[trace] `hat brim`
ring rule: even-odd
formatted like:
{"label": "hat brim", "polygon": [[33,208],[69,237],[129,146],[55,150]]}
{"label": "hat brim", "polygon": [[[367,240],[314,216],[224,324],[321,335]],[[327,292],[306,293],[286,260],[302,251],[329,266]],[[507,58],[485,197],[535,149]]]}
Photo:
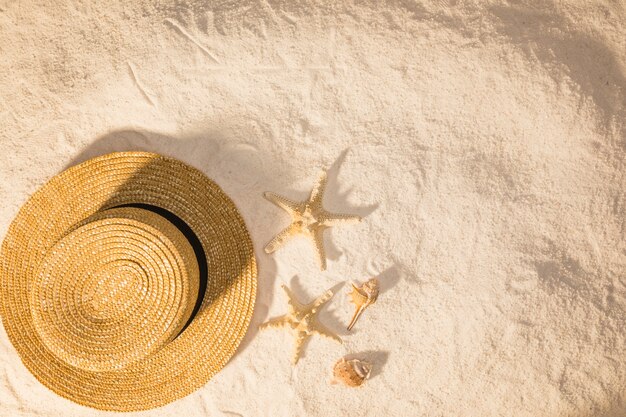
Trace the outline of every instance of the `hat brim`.
{"label": "hat brim", "polygon": [[[244,222],[233,202],[217,185],[198,170],[174,159],[147,152],[121,152],[101,156],[72,167],[51,179],[25,203],[10,226],[0,251],[0,312],[9,338],[26,366],[39,381],[58,394],[77,403],[104,410],[131,411],[154,408],[188,395],[203,385],[224,366],[234,353],[248,328],[254,307],[257,271],[252,243]],[[38,266],[54,243],[79,222],[99,211],[128,204],[144,204],[163,208],[184,221],[194,232],[201,244],[206,256],[208,278],[202,302],[192,321],[178,337],[150,356],[117,371],[96,372],[74,367],[60,360],[48,350],[35,329],[29,305],[29,283],[33,281]]]}

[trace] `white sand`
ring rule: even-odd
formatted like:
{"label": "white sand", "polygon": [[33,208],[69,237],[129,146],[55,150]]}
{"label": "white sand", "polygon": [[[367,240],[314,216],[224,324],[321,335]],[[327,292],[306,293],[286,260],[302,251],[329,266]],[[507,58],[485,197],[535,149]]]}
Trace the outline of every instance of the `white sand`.
{"label": "white sand", "polygon": [[[623,2],[606,0],[590,4],[535,2],[392,1],[383,6],[375,2],[246,1],[155,7],[147,0],[96,7],[85,1],[0,1],[0,236],[4,234],[20,206],[41,184],[70,164],[112,150],[145,149],[175,156],[203,170],[232,196],[250,227],[260,264],[259,291],[253,324],[237,354],[222,372],[196,393],[166,407],[137,415],[166,416],[626,416],[626,9]],[[344,346],[313,338],[297,368],[290,366],[293,338],[281,331],[257,332],[258,324],[287,309],[279,285],[291,284],[306,299],[349,279],[362,280],[381,273],[383,292],[349,335],[343,329],[352,312],[343,286],[321,319],[345,338]],[[332,167],[326,205],[331,210],[367,215],[361,224],[327,232],[329,271],[319,273],[311,245],[302,239],[269,257],[261,249],[289,221],[286,215],[260,197],[267,189],[296,198],[305,197],[320,167]],[[2,330],[0,334],[0,416],[97,416],[108,414],[79,406],[55,395],[28,373]],[[360,390],[329,386],[332,363],[347,353],[361,353],[375,363],[374,377]]]}

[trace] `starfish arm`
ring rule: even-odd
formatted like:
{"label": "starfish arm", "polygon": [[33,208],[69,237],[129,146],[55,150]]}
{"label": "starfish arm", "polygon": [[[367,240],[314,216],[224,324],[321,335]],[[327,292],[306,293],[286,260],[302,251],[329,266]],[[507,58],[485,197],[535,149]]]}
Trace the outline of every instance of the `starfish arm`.
{"label": "starfish arm", "polygon": [[341,225],[346,224],[351,224],[360,222],[362,219],[362,217],[354,215],[344,214],[339,214],[326,212],[324,216],[322,223],[323,225],[328,227]]}
{"label": "starfish arm", "polygon": [[293,201],[277,194],[270,192],[265,192],[263,195],[266,199],[284,210],[290,214],[297,212],[300,208],[301,204]]}
{"label": "starfish arm", "polygon": [[302,310],[304,307],[297,299],[291,291],[286,285],[282,285],[281,287],[285,293],[287,298],[287,302],[291,311],[293,312]]}
{"label": "starfish arm", "polygon": [[287,240],[294,235],[300,233],[300,227],[295,223],[291,223],[288,227],[283,230],[277,235],[268,243],[264,249],[266,253],[272,253],[284,245]]}
{"label": "starfish arm", "polygon": [[321,270],[326,270],[326,266],[327,266],[325,250],[323,240],[323,234],[324,228],[322,227],[314,230],[311,234],[315,247],[318,258],[318,262]]}
{"label": "starfish arm", "polygon": [[309,201],[313,203],[321,205],[327,182],[327,174],[325,170],[322,170],[319,175],[318,179],[312,190],[310,194]]}
{"label": "starfish arm", "polygon": [[312,312],[315,313],[319,308],[320,307],[330,300],[333,296],[334,295],[333,291],[329,289],[323,294],[313,301],[311,308]]}
{"label": "starfish arm", "polygon": [[259,328],[260,329],[275,328],[290,327],[290,325],[289,321],[286,316],[281,316],[272,319],[260,325]]}
{"label": "starfish arm", "polygon": [[312,327],[312,331],[322,336],[336,341],[339,343],[343,343],[340,337],[320,323],[316,321],[314,325]]}
{"label": "starfish arm", "polygon": [[301,331],[297,333],[294,348],[294,353],[292,359],[293,366],[294,365],[296,365],[300,358],[304,347],[305,341],[308,337],[307,333]]}

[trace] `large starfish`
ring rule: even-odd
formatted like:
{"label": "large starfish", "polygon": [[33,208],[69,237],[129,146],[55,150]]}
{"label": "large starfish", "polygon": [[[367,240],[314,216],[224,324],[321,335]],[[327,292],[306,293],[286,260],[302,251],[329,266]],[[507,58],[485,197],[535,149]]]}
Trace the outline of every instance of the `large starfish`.
{"label": "large starfish", "polygon": [[326,270],[326,259],[323,241],[323,231],[330,227],[347,223],[355,223],[361,220],[360,216],[332,213],[325,210],[322,204],[327,178],[326,172],[322,171],[317,182],[313,188],[308,199],[301,202],[296,202],[271,192],[264,193],[264,197],[290,214],[292,218],[292,223],[272,239],[265,248],[265,253],[272,253],[284,245],[287,240],[296,235],[303,235],[313,240],[318,255],[319,265],[322,270]]}
{"label": "large starfish", "polygon": [[342,344],[341,338],[318,322],[316,315],[321,307],[332,298],[333,293],[330,289],[310,303],[305,305],[298,301],[288,288],[284,284],[281,288],[285,291],[289,308],[287,314],[270,320],[260,326],[260,329],[273,328],[288,328],[292,330],[296,337],[294,354],[291,362],[295,365],[298,361],[301,355],[304,344],[307,338],[313,334],[317,334],[334,340]]}

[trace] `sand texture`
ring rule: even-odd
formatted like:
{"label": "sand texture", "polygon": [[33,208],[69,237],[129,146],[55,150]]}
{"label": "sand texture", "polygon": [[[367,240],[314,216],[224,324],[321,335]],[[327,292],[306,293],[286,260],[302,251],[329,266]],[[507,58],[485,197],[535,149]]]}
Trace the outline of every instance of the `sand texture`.
{"label": "sand texture", "polygon": [[[99,3],[71,0],[41,2],[0,0],[0,236],[4,236],[19,208],[40,185],[65,168],[93,156],[115,150],[149,150],[176,157],[204,171],[234,199],[250,230],[259,262],[259,291],[252,325],[239,350],[223,371],[196,393],[159,409],[128,416],[289,416],[626,417],[626,4],[619,0],[559,2],[433,0],[348,1],[108,1]],[[271,256],[262,251],[266,243],[290,222],[287,214],[262,198],[264,190],[304,200],[322,167],[330,168],[325,204],[329,211],[361,215],[363,222],[326,231],[328,270],[320,272],[311,242],[298,238]],[[4,330],[0,330],[0,416],[98,416],[111,415],[71,403],[42,386],[24,367]],[[332,288],[338,292],[321,313],[320,320],[344,339],[343,343],[312,337],[296,367],[290,365],[294,337],[280,330],[257,331],[260,323],[287,312],[280,285],[288,285],[305,302]],[[334,362],[350,353],[374,362],[372,378],[358,390],[329,385]],[[382,288],[377,303],[365,312],[351,333],[345,330],[353,311],[346,294],[349,280],[365,280],[378,274]]]}

